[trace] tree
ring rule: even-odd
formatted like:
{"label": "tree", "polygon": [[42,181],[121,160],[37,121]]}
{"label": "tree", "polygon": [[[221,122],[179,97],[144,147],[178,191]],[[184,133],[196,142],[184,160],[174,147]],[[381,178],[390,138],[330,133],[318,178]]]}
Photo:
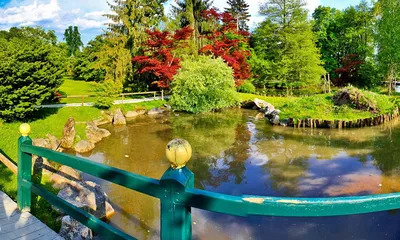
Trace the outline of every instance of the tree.
{"label": "tree", "polygon": [[400,6],[400,2],[396,0],[379,0],[377,3],[377,7],[379,14],[379,18],[377,22],[376,35],[376,41],[378,49],[378,61],[380,69],[382,73],[386,78],[388,83],[389,95],[391,92],[394,80],[396,79],[400,70]]}
{"label": "tree", "polygon": [[105,14],[106,17],[113,21],[113,23],[108,23],[109,37],[115,36],[125,42],[125,47],[129,50],[131,57],[135,56],[141,48],[142,44],[146,41],[146,34],[144,30],[157,26],[160,22],[164,15],[163,3],[167,0],[113,0],[113,2],[108,4],[113,13],[109,14]]}
{"label": "tree", "polygon": [[[63,63],[63,52],[56,46],[52,42],[53,36],[52,32],[47,32],[40,28],[26,28],[16,29],[16,28],[9,32],[7,38],[0,38],[0,57],[2,60],[0,62],[0,117],[6,121],[19,120],[26,120],[34,114],[37,109],[35,106],[40,105],[44,101],[52,98],[62,83],[62,76],[64,68]],[[50,39],[43,36],[51,36]]]}
{"label": "tree", "polygon": [[227,2],[230,6],[224,10],[226,11],[232,15],[236,19],[237,25],[237,30],[245,31],[249,31],[249,27],[248,27],[247,23],[249,20],[251,15],[249,13],[249,6],[246,2],[245,0],[228,0]]}
{"label": "tree", "polygon": [[235,89],[232,69],[220,58],[215,59],[207,56],[199,56],[197,57],[189,58],[182,62],[182,67],[172,82],[172,87],[173,93],[170,99],[171,106],[178,110],[196,113],[207,112],[223,108],[235,106],[240,102]]}
{"label": "tree", "polygon": [[234,71],[234,74],[236,86],[242,85],[251,76],[250,67],[247,61],[251,54],[250,53],[248,45],[249,33],[245,31],[237,31],[237,23],[235,18],[227,12],[219,13],[214,9],[209,10],[202,13],[206,19],[221,23],[221,25],[211,34],[207,37],[211,43],[200,49],[200,53],[207,54],[211,54],[217,57],[221,57]]}
{"label": "tree", "polygon": [[80,34],[77,26],[71,27],[73,26],[70,26],[65,30],[64,35],[64,40],[66,41],[68,48],[68,55],[71,56],[76,56],[76,53],[81,50],[80,49],[83,45],[83,44],[81,40],[81,36]]}
{"label": "tree", "polygon": [[180,67],[180,63],[181,59],[173,52],[179,48],[183,48],[187,46],[187,40],[189,40],[193,32],[193,30],[189,27],[185,27],[172,33],[167,31],[161,32],[157,30],[152,31],[148,30],[146,31],[149,36],[149,40],[147,41],[143,56],[136,56],[131,60],[139,65],[139,67],[136,74],[145,75],[147,79],[152,80],[151,84],[155,84],[159,87],[164,88],[169,88],[170,84]]}
{"label": "tree", "polygon": [[205,11],[210,9],[213,3],[213,0],[176,0],[176,6],[172,5],[172,12],[174,16],[180,20],[181,28],[189,26],[194,30],[192,37],[194,43],[197,48],[196,51],[202,47],[202,44],[200,36],[210,31],[210,27],[208,26],[207,21],[204,17],[202,13]]}
{"label": "tree", "polygon": [[[320,6],[314,11],[313,16],[315,21],[314,30],[317,36],[317,46],[321,49],[322,59],[325,64],[325,68],[330,75],[336,85],[342,86],[350,83],[362,87],[366,86],[370,87],[374,85],[374,75],[365,74],[366,65],[374,67],[374,60],[373,27],[375,20],[372,10],[366,1],[362,1],[360,4],[354,7],[353,6],[341,11],[333,8]],[[354,63],[360,66],[353,68]],[[346,72],[352,68],[352,73]]]}
{"label": "tree", "polygon": [[265,86],[268,81],[278,81],[287,89],[294,87],[301,87],[319,84],[322,76],[325,72],[322,66],[319,49],[316,47],[315,36],[313,32],[311,23],[307,18],[307,10],[304,9],[305,3],[299,0],[270,0],[261,7],[260,13],[267,17],[254,32],[251,41],[256,56],[251,60],[255,65],[252,70],[259,78],[258,84]]}

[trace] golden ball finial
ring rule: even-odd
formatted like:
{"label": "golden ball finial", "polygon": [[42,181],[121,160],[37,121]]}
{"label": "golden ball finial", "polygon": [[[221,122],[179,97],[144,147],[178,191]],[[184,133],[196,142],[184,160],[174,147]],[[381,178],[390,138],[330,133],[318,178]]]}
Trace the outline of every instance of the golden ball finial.
{"label": "golden ball finial", "polygon": [[186,166],[186,164],[190,159],[192,155],[192,150],[191,146],[188,141],[187,141],[183,139],[174,139],[167,144],[166,151],[166,156],[170,163],[171,163],[171,167],[175,169],[180,169]]}
{"label": "golden ball finial", "polygon": [[19,128],[19,130],[22,136],[29,136],[30,132],[31,132],[31,128],[29,124],[25,123],[23,124],[21,124]]}

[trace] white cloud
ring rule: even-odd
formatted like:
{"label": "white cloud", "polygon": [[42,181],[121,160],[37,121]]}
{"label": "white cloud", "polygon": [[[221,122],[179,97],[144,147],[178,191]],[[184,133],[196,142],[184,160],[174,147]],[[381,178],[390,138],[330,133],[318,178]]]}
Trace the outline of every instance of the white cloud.
{"label": "white cloud", "polygon": [[57,0],[52,0],[48,3],[39,3],[35,0],[32,4],[18,7],[12,7],[5,10],[0,10],[0,23],[5,24],[22,24],[33,23],[46,20],[50,20],[56,18],[59,14],[61,9],[58,4]]}

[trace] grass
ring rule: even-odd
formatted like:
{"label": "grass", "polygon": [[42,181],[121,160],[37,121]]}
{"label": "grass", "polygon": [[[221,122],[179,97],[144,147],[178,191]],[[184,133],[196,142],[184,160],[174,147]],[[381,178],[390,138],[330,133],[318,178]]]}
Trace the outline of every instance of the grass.
{"label": "grass", "polygon": [[321,94],[308,97],[299,98],[297,97],[266,97],[249,94],[240,94],[242,101],[249,100],[256,98],[269,102],[283,112],[280,115],[281,118],[285,118],[304,119],[308,118],[328,120],[355,120],[365,118],[370,118],[385,113],[391,113],[397,106],[393,98],[387,96],[365,91],[362,92],[368,97],[375,100],[380,111],[380,113],[373,113],[366,111],[357,110],[347,105],[340,106],[335,106],[332,98],[333,94]]}
{"label": "grass", "polygon": [[[78,139],[86,139],[85,129],[86,127],[85,122],[95,119],[101,116],[101,110],[94,107],[76,107],[74,108],[46,109],[41,109],[36,115],[36,119],[29,122],[32,129],[31,138],[44,138],[49,133],[61,138],[64,125],[69,117],[73,117],[76,122],[75,128],[76,128]],[[0,152],[17,163],[17,141],[20,136],[19,129],[21,122],[3,123],[0,120],[0,132],[2,137],[0,139]],[[54,221],[58,216],[49,203],[43,199],[38,198],[32,201],[32,213],[56,231],[58,231],[60,226],[59,222]],[[15,200],[17,192],[17,183],[16,176],[7,168],[2,164],[0,164],[0,190],[6,193]],[[151,101],[132,104],[120,105],[113,106],[111,110],[120,108],[125,112],[138,109],[149,109],[162,106],[166,101]],[[41,181],[45,188],[54,193],[57,193],[51,186],[47,177],[44,175]]]}

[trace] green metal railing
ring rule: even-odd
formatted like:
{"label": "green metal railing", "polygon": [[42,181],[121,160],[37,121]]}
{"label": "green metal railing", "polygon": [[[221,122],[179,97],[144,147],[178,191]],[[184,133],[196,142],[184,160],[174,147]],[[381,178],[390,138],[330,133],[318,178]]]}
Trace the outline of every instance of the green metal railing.
{"label": "green metal railing", "polygon": [[40,156],[122,186],[159,199],[161,203],[161,238],[174,240],[183,239],[191,239],[192,229],[191,208],[196,208],[214,212],[238,216],[248,216],[253,215],[274,216],[309,217],[349,215],[367,213],[396,209],[400,209],[400,193],[365,196],[329,198],[292,198],[249,196],[233,196],[201,190],[194,188],[194,174],[185,166],[191,155],[191,147],[186,143],[185,148],[174,148],[169,144],[166,151],[167,157],[171,163],[171,167],[166,171],[160,180],[147,177],[97,163],[81,158],[39,147],[32,146],[32,141],[29,137],[30,125],[23,124],[20,128],[21,136],[18,143],[18,155],[19,159],[18,172],[18,190],[17,201],[20,211],[30,211],[31,201],[31,192],[40,196],[75,219],[107,239],[135,239],[127,234],[107,224],[88,213],[72,205],[46,190],[41,186],[31,182],[32,162],[32,155]]}

